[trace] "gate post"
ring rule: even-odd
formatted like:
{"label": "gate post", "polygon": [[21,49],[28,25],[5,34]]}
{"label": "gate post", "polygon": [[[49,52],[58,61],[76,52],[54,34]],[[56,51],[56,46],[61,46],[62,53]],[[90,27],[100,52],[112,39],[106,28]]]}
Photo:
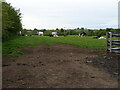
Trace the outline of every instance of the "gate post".
{"label": "gate post", "polygon": [[112,52],[112,32],[109,32],[110,36],[110,52]]}

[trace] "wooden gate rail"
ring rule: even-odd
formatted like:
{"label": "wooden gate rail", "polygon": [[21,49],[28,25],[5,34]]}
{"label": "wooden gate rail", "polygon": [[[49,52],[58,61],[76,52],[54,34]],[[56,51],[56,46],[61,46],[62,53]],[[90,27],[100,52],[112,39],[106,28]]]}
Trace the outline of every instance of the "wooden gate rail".
{"label": "wooden gate rail", "polygon": [[[106,33],[106,51],[117,53],[120,53],[120,32],[110,32]],[[116,39],[117,39],[117,40],[116,41]]]}

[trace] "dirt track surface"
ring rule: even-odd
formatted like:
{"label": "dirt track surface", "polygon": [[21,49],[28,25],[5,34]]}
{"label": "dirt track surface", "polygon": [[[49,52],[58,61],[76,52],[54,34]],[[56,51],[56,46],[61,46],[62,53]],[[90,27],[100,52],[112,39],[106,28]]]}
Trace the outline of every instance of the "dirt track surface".
{"label": "dirt track surface", "polygon": [[[118,78],[117,76],[118,72],[116,71],[118,66],[117,65],[117,56],[110,56],[112,57],[108,59],[112,61],[108,64],[107,64],[107,60],[109,56],[100,56],[104,54],[104,52],[103,51],[99,51],[90,49],[83,49],[74,47],[70,45],[61,45],[55,44],[57,45],[49,46],[41,46],[34,48],[23,48],[20,50],[26,54],[16,58],[3,58],[3,88],[117,88],[118,86]],[[111,69],[111,64],[112,62],[113,63],[112,59],[114,59],[116,66],[114,66],[114,69]],[[109,65],[110,67],[108,67],[104,65]],[[110,72],[114,72],[113,74]],[[100,62],[103,61],[102,63]]]}

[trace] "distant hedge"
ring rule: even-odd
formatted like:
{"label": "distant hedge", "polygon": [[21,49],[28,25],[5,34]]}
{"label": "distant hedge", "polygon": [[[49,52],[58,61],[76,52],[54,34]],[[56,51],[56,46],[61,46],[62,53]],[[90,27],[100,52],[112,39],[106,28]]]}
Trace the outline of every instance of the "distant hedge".
{"label": "distant hedge", "polygon": [[17,10],[9,4],[5,2],[2,2],[2,40],[5,41],[9,40],[10,39],[15,36],[17,36],[18,33],[21,29],[22,31],[21,17],[20,9]]}
{"label": "distant hedge", "polygon": [[79,35],[79,33],[84,32],[89,36],[105,36],[106,34],[106,32],[120,32],[120,29],[119,29],[105,28],[107,29],[93,30],[89,29],[85,30],[77,29],[73,29],[63,30],[65,29],[61,30],[62,29],[58,30],[59,29],[55,30],[37,30],[39,29],[32,30],[28,30],[26,29],[22,30],[22,33],[25,34],[38,35],[37,32],[42,31],[40,32],[44,32],[44,36],[46,36],[52,34],[52,32],[57,32],[58,35]]}

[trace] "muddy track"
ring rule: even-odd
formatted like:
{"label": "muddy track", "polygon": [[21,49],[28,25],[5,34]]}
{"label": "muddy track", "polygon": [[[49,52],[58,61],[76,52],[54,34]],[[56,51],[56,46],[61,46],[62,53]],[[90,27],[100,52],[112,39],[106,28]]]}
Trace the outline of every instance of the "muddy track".
{"label": "muddy track", "polygon": [[[21,51],[25,53],[25,55],[19,57],[13,58],[3,58],[3,88],[117,88],[118,86],[118,80],[116,69],[117,71],[117,66],[112,71],[108,66],[107,70],[106,67],[98,66],[100,65],[98,61],[101,60],[106,62],[107,58],[107,56],[102,58],[101,55],[105,54],[104,53],[103,51],[94,50],[90,49],[83,49],[74,47],[70,45],[63,45],[55,44],[57,45],[49,46],[45,46],[47,45],[37,47],[35,48],[24,48],[20,49]],[[115,55],[114,59],[116,60],[115,63],[117,65],[117,61],[117,57]],[[116,75],[115,75],[111,73],[108,72],[115,72],[116,72]],[[112,58],[108,60],[113,60],[113,58]],[[109,64],[106,64],[104,65],[108,65]],[[97,64],[96,62],[97,59]]]}

